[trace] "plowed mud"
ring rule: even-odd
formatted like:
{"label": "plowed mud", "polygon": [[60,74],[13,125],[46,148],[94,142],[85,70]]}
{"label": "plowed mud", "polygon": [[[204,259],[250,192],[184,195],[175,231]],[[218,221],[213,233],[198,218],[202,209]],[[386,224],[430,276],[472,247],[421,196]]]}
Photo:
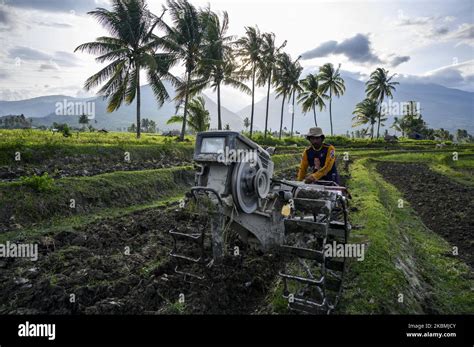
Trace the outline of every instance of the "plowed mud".
{"label": "plowed mud", "polygon": [[398,163],[384,162],[377,165],[378,170],[386,180],[396,186],[419,215],[426,226],[443,237],[453,246],[458,247],[460,257],[473,268],[474,262],[474,199],[474,189],[458,183],[429,169],[426,165],[414,163]]}

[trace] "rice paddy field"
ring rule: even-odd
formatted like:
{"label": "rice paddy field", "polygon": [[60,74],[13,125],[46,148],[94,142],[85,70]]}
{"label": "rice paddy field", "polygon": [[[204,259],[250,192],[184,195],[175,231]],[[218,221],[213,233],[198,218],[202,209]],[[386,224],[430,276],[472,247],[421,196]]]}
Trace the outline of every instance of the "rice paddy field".
{"label": "rice paddy field", "polygon": [[[174,272],[173,262],[168,255],[172,247],[169,229],[185,221],[176,206],[194,183],[193,136],[178,144],[173,137],[145,134],[139,141],[130,133],[81,133],[68,138],[47,131],[25,130],[1,130],[0,135],[0,243],[33,243],[39,245],[38,261],[16,258],[0,258],[0,314],[288,314],[287,303],[282,297],[282,284],[278,274],[283,262],[277,254],[262,254],[245,245],[239,257],[230,257],[212,269],[212,277],[199,284],[183,282]],[[350,203],[351,241],[365,244],[365,260],[350,262],[341,301],[334,314],[474,314],[473,246],[474,204],[474,146],[449,144],[440,148],[434,141],[403,141],[391,144],[380,141],[347,140],[339,143],[335,140],[338,167],[343,184],[347,186],[352,196]],[[278,178],[294,179],[303,148],[298,141],[277,147],[273,160]],[[182,294],[186,297],[185,303],[179,300]]]}

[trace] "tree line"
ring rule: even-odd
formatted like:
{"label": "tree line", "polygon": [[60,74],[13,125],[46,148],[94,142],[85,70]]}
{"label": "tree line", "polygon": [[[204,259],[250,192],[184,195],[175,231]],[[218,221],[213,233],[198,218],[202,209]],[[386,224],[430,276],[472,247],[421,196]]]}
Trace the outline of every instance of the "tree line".
{"label": "tree line", "polygon": [[[140,71],[144,71],[159,106],[170,98],[163,81],[170,81],[175,89],[176,112],[181,109],[183,115],[171,117],[170,121],[183,123],[179,139],[183,140],[188,125],[196,129],[196,114],[207,116],[204,111],[195,108],[204,105],[202,99],[192,99],[206,88],[213,88],[217,95],[218,129],[223,129],[221,110],[221,87],[226,84],[252,96],[250,137],[254,131],[255,87],[267,87],[264,137],[268,131],[269,102],[271,87],[275,88],[278,97],[283,98],[279,134],[281,138],[283,123],[284,102],[291,99],[294,111],[295,99],[302,104],[304,112],[313,111],[316,125],[316,108],[322,109],[325,105],[323,99],[328,99],[332,133],[332,98],[340,96],[346,88],[338,70],[328,63],[321,67],[318,75],[309,74],[305,79],[300,80],[302,68],[297,59],[293,60],[289,54],[282,51],[287,41],[278,44],[274,33],[261,32],[257,26],[245,28],[245,36],[238,38],[228,35],[229,17],[225,10],[220,17],[208,7],[199,9],[186,0],[168,0],[160,16],[154,14],[149,10],[145,0],[113,0],[111,9],[99,8],[89,12],[111,34],[80,45],[75,50],[98,55],[95,60],[100,63],[109,62],[107,66],[87,79],[84,86],[87,90],[101,86],[97,93],[108,99],[107,112],[114,112],[124,103],[129,104],[136,100],[136,129],[138,138],[141,132],[140,95]],[[185,69],[184,76],[174,76],[169,70],[180,63]],[[165,13],[169,13],[170,21],[166,22],[163,18]],[[294,115],[293,110],[291,133],[293,135]],[[251,89],[246,85],[244,81],[251,81]],[[159,30],[160,36],[154,31]]]}
{"label": "tree line", "polygon": [[[292,114],[290,136],[294,134],[294,118],[295,102],[301,105],[303,113],[312,113],[317,127],[317,111],[322,111],[328,104],[331,136],[333,132],[332,99],[345,93],[345,84],[340,72],[340,65],[336,68],[330,63],[322,65],[317,73],[310,73],[301,79],[303,69],[299,62],[301,56],[295,59],[282,50],[288,41],[278,42],[273,32],[260,32],[258,26],[245,26],[245,34],[241,37],[228,36],[229,20],[228,13],[224,11],[220,15],[212,11],[210,7],[198,8],[186,0],[168,0],[159,17],[150,11],[145,0],[112,0],[111,9],[97,8],[88,13],[107,29],[110,35],[79,45],[75,50],[97,55],[96,61],[100,63],[109,62],[105,67],[87,79],[84,85],[87,90],[101,86],[97,93],[108,99],[107,112],[114,112],[124,103],[130,104],[136,99],[136,123],[134,127],[138,139],[143,129],[141,115],[140,72],[144,72],[159,106],[170,98],[163,81],[170,81],[175,91],[176,114],[169,119],[168,123],[181,123],[180,140],[184,140],[187,127],[195,131],[209,130],[210,114],[205,108],[205,100],[198,95],[206,88],[211,88],[216,93],[218,116],[218,129],[230,129],[229,124],[222,125],[221,102],[221,87],[226,84],[252,96],[250,118],[243,121],[250,130],[250,138],[254,132],[255,110],[255,87],[267,87],[264,138],[268,133],[268,124],[270,93],[272,86],[281,102],[281,112],[278,135],[282,138],[285,102],[291,104]],[[384,100],[392,97],[398,83],[393,81],[394,76],[382,68],[377,68],[366,83],[366,99],[357,104],[353,113],[353,126],[369,124],[371,138],[380,135],[380,127],[386,119],[381,111]],[[424,124],[422,120],[407,116],[400,119],[396,117],[392,129],[415,131]],[[177,65],[184,67],[184,75],[174,76],[170,70]],[[169,20],[163,19],[167,12]],[[245,83],[250,82],[251,88]]]}

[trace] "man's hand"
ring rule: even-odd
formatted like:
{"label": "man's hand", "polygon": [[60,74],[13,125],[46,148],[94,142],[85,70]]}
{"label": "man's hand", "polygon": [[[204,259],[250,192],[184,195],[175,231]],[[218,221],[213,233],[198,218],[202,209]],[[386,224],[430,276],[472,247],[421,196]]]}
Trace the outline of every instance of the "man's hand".
{"label": "man's hand", "polygon": [[304,183],[311,184],[309,183],[313,183],[317,180],[316,179],[313,175],[309,175],[305,178]]}

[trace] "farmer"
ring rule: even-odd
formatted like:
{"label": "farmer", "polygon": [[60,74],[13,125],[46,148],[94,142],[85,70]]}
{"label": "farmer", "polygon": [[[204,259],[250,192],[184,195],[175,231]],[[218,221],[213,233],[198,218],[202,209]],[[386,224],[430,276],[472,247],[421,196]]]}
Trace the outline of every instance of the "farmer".
{"label": "farmer", "polygon": [[[311,144],[303,153],[301,162],[297,177],[297,181],[304,181],[306,183],[315,183],[321,180],[328,181],[332,181],[339,184],[339,178],[336,167],[335,160],[335,148],[333,145],[324,143],[325,137],[321,128],[317,127],[312,127],[306,137]],[[311,173],[307,175],[308,165],[311,169]]]}

